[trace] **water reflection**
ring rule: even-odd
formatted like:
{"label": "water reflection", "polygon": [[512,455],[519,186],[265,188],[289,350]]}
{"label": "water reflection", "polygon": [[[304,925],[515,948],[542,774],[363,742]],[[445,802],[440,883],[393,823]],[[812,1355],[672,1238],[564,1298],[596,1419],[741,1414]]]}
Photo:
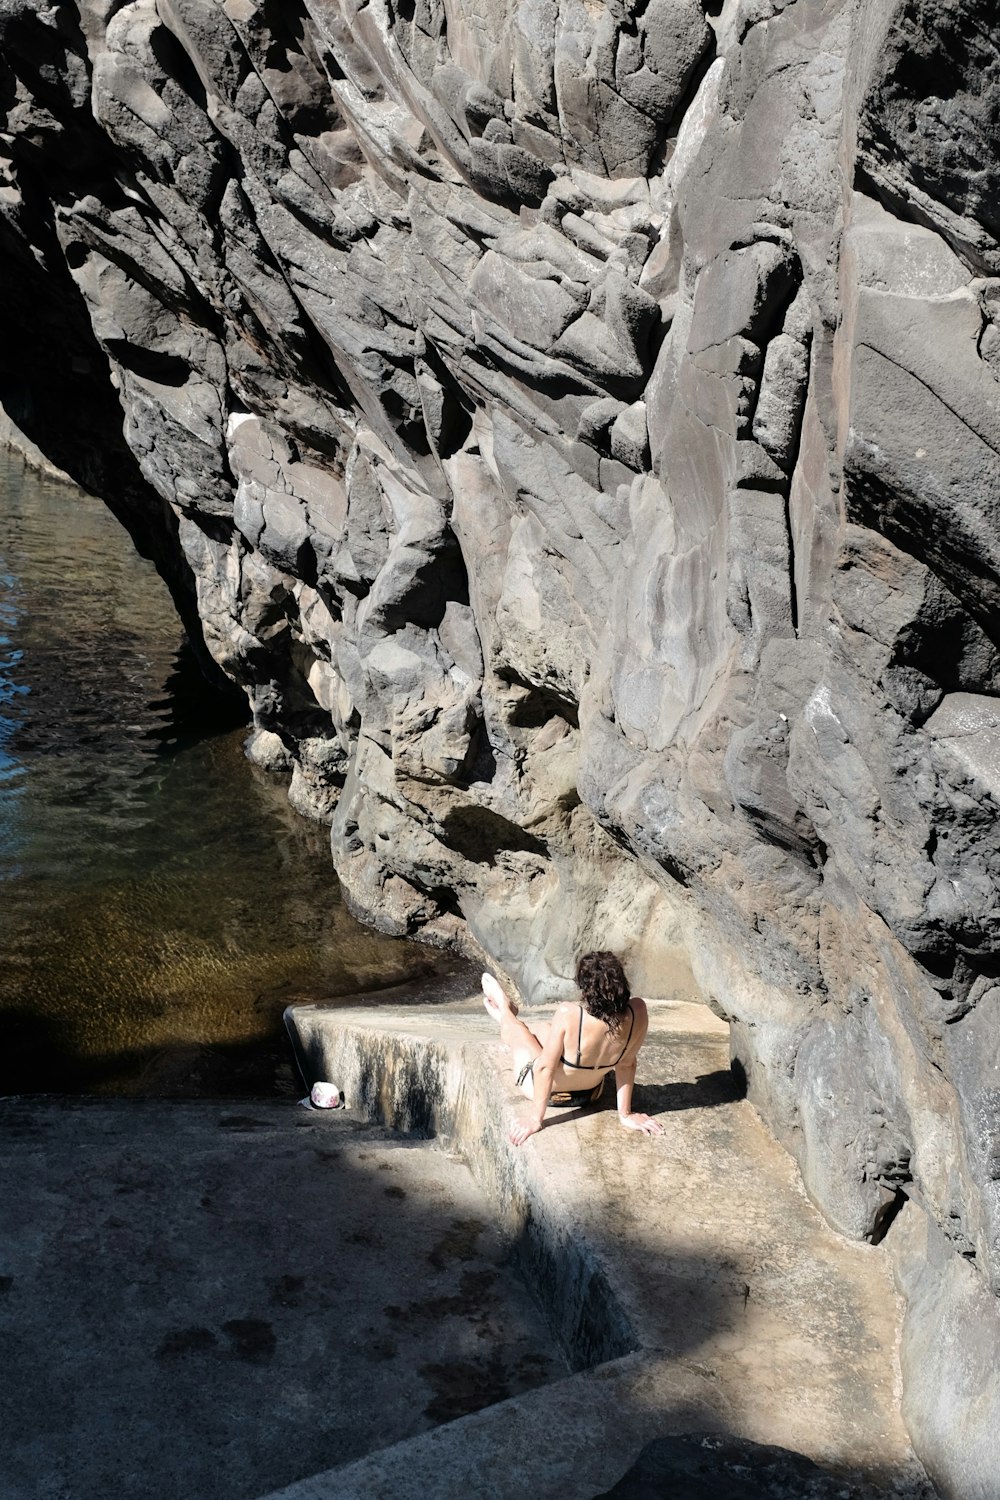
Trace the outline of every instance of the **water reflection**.
{"label": "water reflection", "polygon": [[18,669],[24,653],[14,644],[18,620],[17,605],[17,579],[0,566],[0,846],[5,852],[13,870],[18,868],[19,845],[17,837],[16,808],[22,789],[22,780],[25,768],[12,751],[12,742],[23,718],[21,701],[28,691],[27,685],[18,680]]}
{"label": "water reflection", "polygon": [[100,502],[23,469],[18,458],[0,453],[0,1093],[46,1087],[179,1092],[257,1087],[269,1068],[281,1010],[291,999],[342,995],[453,967],[439,955],[361,928],[344,909],[329,858],[326,832],[291,813],[282,787],[246,763],[233,714],[202,682],[183,645],[170,601],[151,566],[135,555],[124,532]]}

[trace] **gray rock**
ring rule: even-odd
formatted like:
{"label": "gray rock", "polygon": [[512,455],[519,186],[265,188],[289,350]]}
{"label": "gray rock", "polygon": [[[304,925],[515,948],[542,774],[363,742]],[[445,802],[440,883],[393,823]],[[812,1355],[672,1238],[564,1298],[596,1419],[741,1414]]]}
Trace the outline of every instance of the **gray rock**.
{"label": "gray rock", "polygon": [[469,284],[469,293],[476,308],[512,332],[522,329],[525,341],[542,350],[548,349],[559,337],[582,307],[580,301],[564,290],[558,281],[528,276],[493,252],[489,250],[479,262]]}
{"label": "gray rock", "polygon": [[794,461],[800,431],[808,373],[808,347],[783,332],[772,339],[767,348],[758,399],[752,426],[753,438],[760,443],[781,467],[790,469]]}
{"label": "gray rock", "polygon": [[611,426],[610,443],[612,455],[627,466],[642,473],[648,465],[649,451],[645,403],[637,402],[621,412]]}
{"label": "gray rock", "polygon": [[1000,700],[996,696],[953,693],[945,698],[926,722],[926,730],[938,740],[945,742],[970,776],[981,785],[984,791],[1000,802]]}
{"label": "gray rock", "polygon": [[[996,63],[996,38],[991,28],[992,10],[983,0],[965,6],[933,4],[928,0],[892,4],[872,63],[860,116],[859,159],[864,171],[901,216],[931,223],[978,268],[995,275],[1000,267],[996,247],[1000,226],[997,210],[997,167],[992,145],[995,129],[994,108],[1000,86]],[[927,69],[932,68],[936,79],[933,97],[926,90]]]}
{"label": "gray rock", "polygon": [[909,1428],[921,1434],[921,1456],[936,1487],[951,1500],[991,1500],[996,1491],[996,1425],[1000,1415],[995,1377],[994,1301],[970,1263],[953,1254],[944,1239],[915,1204],[905,1209],[892,1245],[896,1258],[898,1283],[906,1301],[900,1357],[904,1384],[903,1409]]}
{"label": "gray rock", "polygon": [[783,244],[764,240],[754,245],[727,251],[712,261],[701,274],[695,292],[693,318],[688,338],[688,350],[696,355],[739,335],[761,345],[792,283],[793,273],[787,248]]}

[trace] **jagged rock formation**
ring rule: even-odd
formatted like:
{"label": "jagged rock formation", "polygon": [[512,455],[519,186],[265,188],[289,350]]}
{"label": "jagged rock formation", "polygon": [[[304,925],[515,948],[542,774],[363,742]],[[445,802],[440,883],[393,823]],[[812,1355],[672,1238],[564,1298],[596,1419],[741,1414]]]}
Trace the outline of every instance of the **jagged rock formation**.
{"label": "jagged rock formation", "polygon": [[[582,943],[625,948],[642,983],[684,949],[704,992],[728,1019],[753,1100],[800,1162],[811,1193],[845,1234],[877,1239],[907,1196],[907,1246],[930,1235],[937,1274],[900,1249],[903,1277],[927,1326],[974,1322],[982,1348],[1000,1343],[1000,1165],[998,1017],[1000,1010],[1000,529],[1000,45],[987,0],[621,0],[595,7],[573,0],[130,0],[0,4],[6,174],[2,195],[4,403],[44,450],[125,512],[182,591],[192,579],[207,647],[253,706],[258,755],[291,768],[295,805],[332,821],[334,861],[355,904],[383,926],[481,946],[535,998],[561,993]],[[911,1418],[934,1470],[966,1497],[991,1493],[996,1413],[968,1419],[960,1479],[955,1437],[912,1357]],[[933,1382],[975,1380],[966,1345],[937,1341]]]}

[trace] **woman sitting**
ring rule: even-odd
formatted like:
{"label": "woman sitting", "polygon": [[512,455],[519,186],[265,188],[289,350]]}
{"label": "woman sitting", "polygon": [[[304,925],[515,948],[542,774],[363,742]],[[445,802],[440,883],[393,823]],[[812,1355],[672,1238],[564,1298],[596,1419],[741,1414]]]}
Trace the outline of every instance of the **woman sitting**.
{"label": "woman sitting", "polygon": [[620,961],[609,950],[588,953],[579,960],[576,979],[584,1004],[559,1004],[550,1023],[536,1022],[532,1030],[518,1017],[517,1010],[492,974],[482,975],[485,1009],[499,1023],[501,1041],[511,1050],[517,1085],[536,1106],[526,1123],[513,1126],[508,1135],[516,1146],[541,1129],[549,1103],[585,1104],[600,1097],[608,1072],[615,1071],[619,1120],[624,1128],[652,1135],[663,1134],[662,1126],[646,1114],[631,1111],[637,1056],[648,1031],[648,1013],[644,1000],[630,995],[629,985]]}

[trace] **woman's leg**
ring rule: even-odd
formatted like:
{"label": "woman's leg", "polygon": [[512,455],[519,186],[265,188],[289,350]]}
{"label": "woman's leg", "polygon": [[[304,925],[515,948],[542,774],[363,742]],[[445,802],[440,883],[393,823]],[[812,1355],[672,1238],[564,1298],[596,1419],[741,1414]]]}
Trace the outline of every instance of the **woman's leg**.
{"label": "woman's leg", "polygon": [[[502,988],[492,975],[484,974],[482,984],[484,995],[484,1006],[493,1019],[499,1023],[501,1041],[511,1052],[515,1078],[520,1077],[522,1071],[540,1055],[548,1032],[548,1022],[537,1022],[532,1030],[520,1019]],[[532,1080],[530,1070],[520,1085],[522,1091],[528,1098],[532,1098]]]}
{"label": "woman's leg", "polygon": [[533,1076],[530,1067],[541,1053],[549,1028],[549,1022],[536,1022],[534,1032],[520,1023],[526,1036],[518,1036],[506,1044],[511,1047],[514,1076],[522,1093],[529,1099],[534,1098],[533,1085]]}

